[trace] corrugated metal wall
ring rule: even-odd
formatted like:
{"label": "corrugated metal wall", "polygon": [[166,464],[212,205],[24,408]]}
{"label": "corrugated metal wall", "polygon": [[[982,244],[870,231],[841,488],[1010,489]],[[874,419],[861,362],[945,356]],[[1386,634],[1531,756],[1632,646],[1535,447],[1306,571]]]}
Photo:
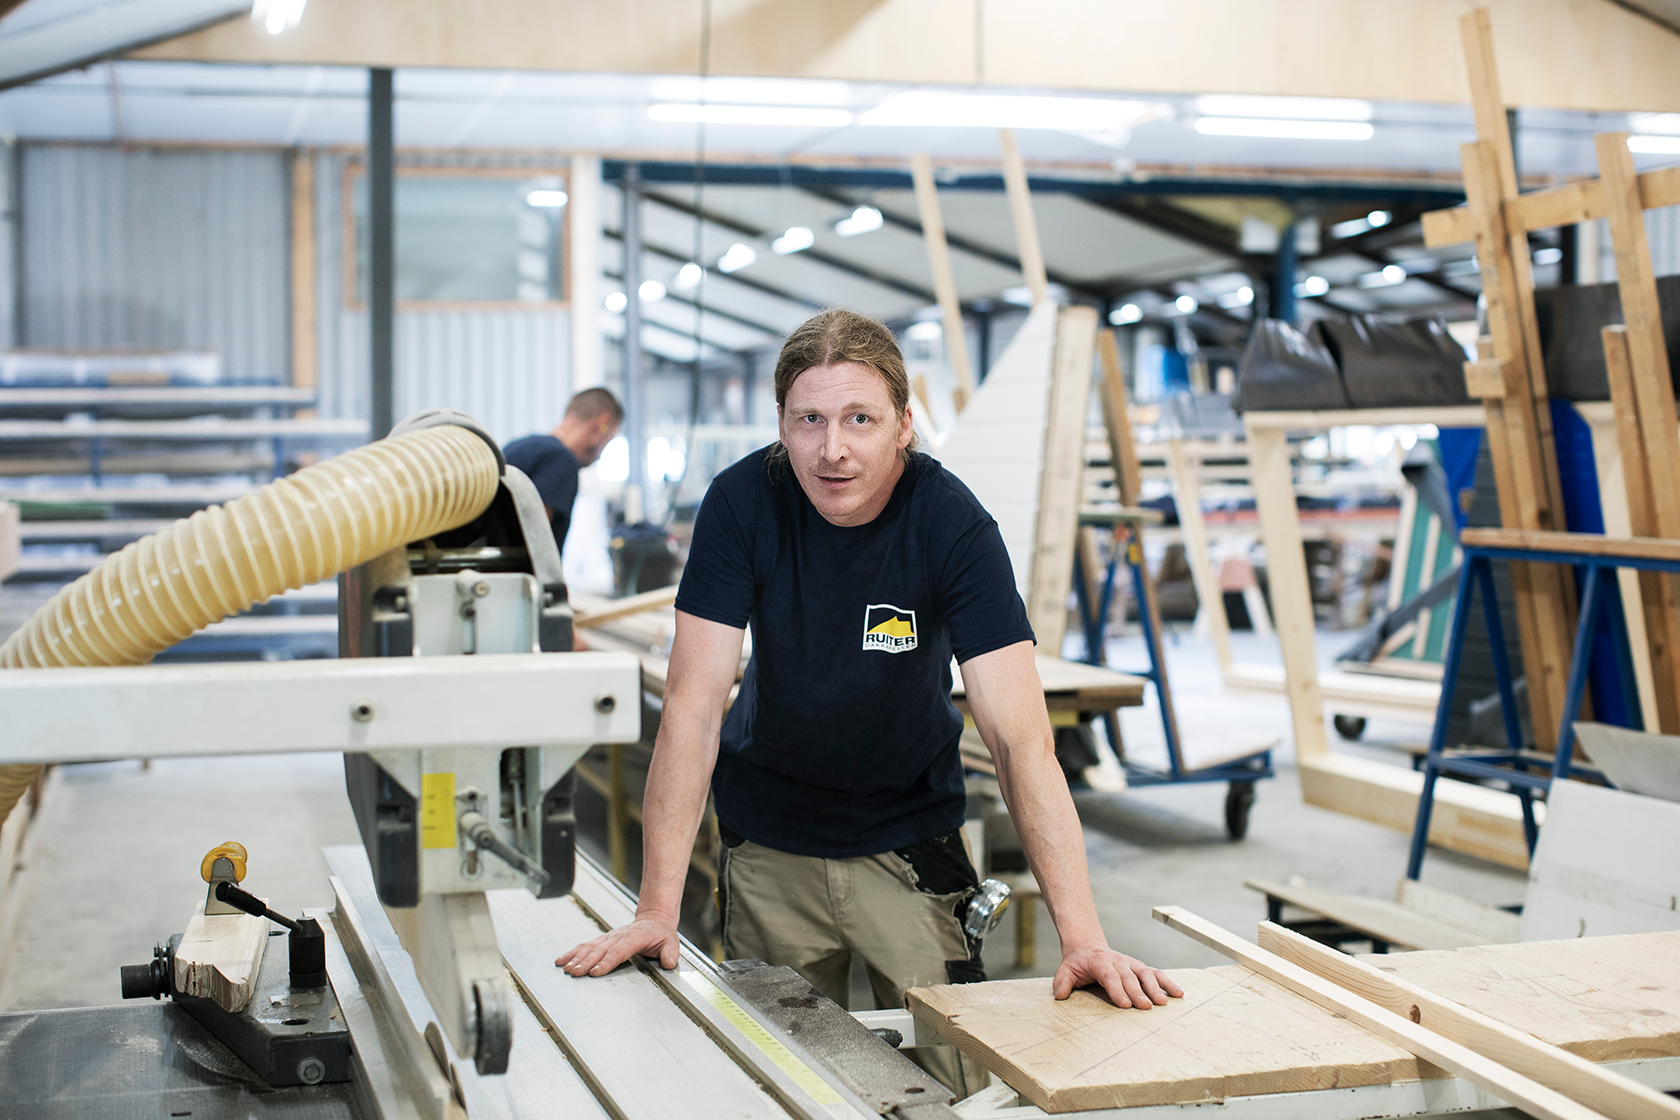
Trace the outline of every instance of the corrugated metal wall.
{"label": "corrugated metal wall", "polygon": [[[477,417],[499,441],[554,428],[570,395],[570,315],[565,309],[399,310],[395,337],[394,412],[398,418],[425,408],[448,406]],[[368,331],[366,310],[349,306],[345,291],[346,224],[343,205],[346,156],[322,154],[316,157],[319,357],[318,385],[323,416],[364,417],[368,415]]]}
{"label": "corrugated metal wall", "polygon": [[283,382],[289,379],[287,191],[286,156],[276,151],[121,149],[114,146],[26,144],[20,146],[22,294],[17,344],[42,348],[201,347],[220,350],[228,379]]}

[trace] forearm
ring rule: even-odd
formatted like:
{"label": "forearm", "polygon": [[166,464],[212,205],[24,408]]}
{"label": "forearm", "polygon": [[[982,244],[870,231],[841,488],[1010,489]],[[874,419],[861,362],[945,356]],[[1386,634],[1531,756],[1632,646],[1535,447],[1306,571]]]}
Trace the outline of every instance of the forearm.
{"label": "forearm", "polygon": [[656,918],[673,924],[677,922],[692,849],[705,806],[709,783],[717,752],[718,721],[667,709],[655,746],[643,800],[643,876],[636,916]]}
{"label": "forearm", "polygon": [[1003,744],[996,754],[1002,756],[997,772],[1005,800],[1022,842],[1022,846],[1058,933],[1064,954],[1079,948],[1107,946],[1092,897],[1082,829],[1060,767],[1056,764],[1052,743],[1037,741],[1039,736],[1025,730],[1026,743]]}

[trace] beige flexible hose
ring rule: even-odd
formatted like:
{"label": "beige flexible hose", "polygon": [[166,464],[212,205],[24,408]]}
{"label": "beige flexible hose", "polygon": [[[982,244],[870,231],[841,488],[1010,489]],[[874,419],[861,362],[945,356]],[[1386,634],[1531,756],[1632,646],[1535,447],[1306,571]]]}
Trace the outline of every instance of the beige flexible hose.
{"label": "beige flexible hose", "polygon": [[[494,451],[481,437],[460,426],[438,426],[384,439],[301,470],[223,506],[209,508],[130,545],[57,593],[0,647],[0,668],[81,667],[141,664],[205,626],[239,612],[274,595],[328,578],[399,546],[465,524],[487,509],[496,492],[500,468]],[[42,767],[38,765],[0,765],[0,825]]]}

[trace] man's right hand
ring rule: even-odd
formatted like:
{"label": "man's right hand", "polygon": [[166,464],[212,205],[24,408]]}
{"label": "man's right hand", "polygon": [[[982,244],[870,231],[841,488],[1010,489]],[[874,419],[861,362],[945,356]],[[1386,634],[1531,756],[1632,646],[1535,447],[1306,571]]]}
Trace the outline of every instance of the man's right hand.
{"label": "man's right hand", "polygon": [[603,976],[638,954],[656,960],[666,969],[676,969],[679,959],[679,935],[675,924],[652,918],[638,918],[631,923],[575,947],[555,960],[556,966],[575,976]]}

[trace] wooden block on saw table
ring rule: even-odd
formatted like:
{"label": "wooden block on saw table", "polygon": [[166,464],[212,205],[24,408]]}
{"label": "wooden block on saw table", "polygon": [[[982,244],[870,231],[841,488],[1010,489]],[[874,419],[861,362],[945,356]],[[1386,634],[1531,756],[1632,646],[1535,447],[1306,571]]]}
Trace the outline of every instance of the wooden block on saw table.
{"label": "wooden block on saw table", "polygon": [[912,1013],[1046,1112],[1219,1101],[1229,1097],[1381,1084],[1443,1076],[1432,1065],[1240,966],[1170,971],[1186,994],[1160,1008],[1121,1010],[1090,989],[1075,991],[1067,1001],[1054,1001],[1048,979],[1040,978],[911,989],[905,999]]}
{"label": "wooden block on saw table", "polygon": [[227,1012],[239,1012],[249,1005],[270,928],[269,919],[244,913],[205,915],[202,901],[183,933],[175,958],[175,987],[180,992],[212,999]]}

